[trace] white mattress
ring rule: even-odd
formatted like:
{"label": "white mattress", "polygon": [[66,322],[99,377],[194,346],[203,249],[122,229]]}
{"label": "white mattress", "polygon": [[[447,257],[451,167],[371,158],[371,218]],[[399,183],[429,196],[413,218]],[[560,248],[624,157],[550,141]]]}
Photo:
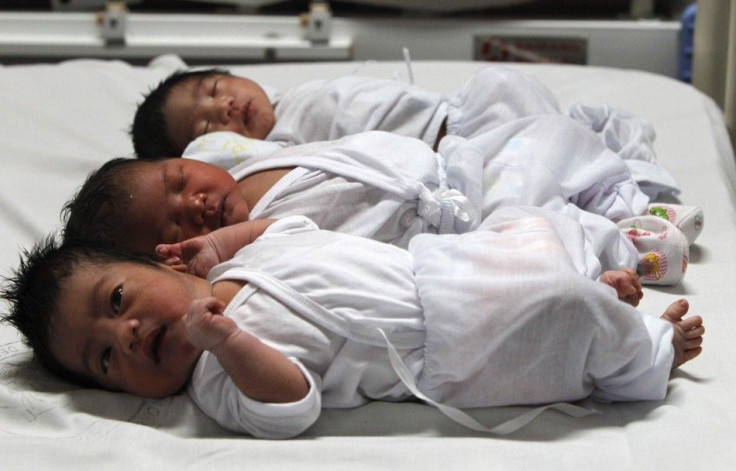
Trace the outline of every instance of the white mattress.
{"label": "white mattress", "polygon": [[[705,352],[672,378],[668,397],[662,402],[595,405],[602,413],[579,420],[548,411],[528,427],[504,439],[480,435],[451,422],[434,409],[417,403],[392,404],[376,403],[354,410],[327,411],[305,435],[290,441],[263,441],[227,433],[202,415],[185,395],[163,400],[143,400],[128,395],[81,389],[61,383],[36,368],[12,327],[0,326],[0,469],[336,469],[669,469],[725,469],[736,462],[732,445],[736,436],[736,226],[734,158],[720,114],[711,101],[688,85],[643,72],[567,66],[511,65],[543,80],[566,106],[578,101],[624,107],[651,121],[658,132],[656,148],[660,159],[680,181],[682,202],[703,206],[706,217],[705,230],[691,251],[691,264],[683,284],[669,288],[647,288],[642,308],[655,313],[680,296],[690,298],[692,311],[704,316],[707,327]],[[88,173],[109,158],[133,153],[126,132],[141,94],[173,70],[177,61],[170,57],[156,61],[157,67],[132,67],[123,63],[82,60],[57,65],[0,66],[0,201],[3,216],[0,231],[2,275],[18,262],[17,251],[57,227],[59,209]],[[323,64],[240,66],[231,70],[282,90],[308,79],[356,73],[381,77],[408,76],[404,63],[335,63]],[[439,91],[452,91],[482,63],[458,62],[413,63],[416,84]],[[517,414],[523,407],[472,411],[480,421],[491,426]]]}

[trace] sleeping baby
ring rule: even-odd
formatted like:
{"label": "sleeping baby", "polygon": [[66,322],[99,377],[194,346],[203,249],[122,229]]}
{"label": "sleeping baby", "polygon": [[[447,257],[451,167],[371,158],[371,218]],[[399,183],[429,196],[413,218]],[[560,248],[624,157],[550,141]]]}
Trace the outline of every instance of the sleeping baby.
{"label": "sleeping baby", "polygon": [[[137,156],[147,159],[182,156],[187,146],[201,136],[220,131],[229,131],[250,138],[288,145],[333,140],[366,131],[379,130],[419,139],[436,150],[444,134],[471,138],[515,119],[544,114],[562,115],[557,99],[544,85],[531,76],[501,66],[488,66],[480,69],[455,93],[444,95],[398,81],[356,76],[346,76],[331,80],[311,81],[288,90],[282,96],[270,88],[219,69],[195,70],[175,73],[148,94],[138,108],[130,131]],[[568,110],[567,115],[596,134],[602,143],[626,161],[635,179],[650,197],[657,198],[659,194],[677,194],[679,189],[672,175],[656,161],[653,145],[655,134],[650,124],[622,110],[609,106],[596,107],[578,104]]]}

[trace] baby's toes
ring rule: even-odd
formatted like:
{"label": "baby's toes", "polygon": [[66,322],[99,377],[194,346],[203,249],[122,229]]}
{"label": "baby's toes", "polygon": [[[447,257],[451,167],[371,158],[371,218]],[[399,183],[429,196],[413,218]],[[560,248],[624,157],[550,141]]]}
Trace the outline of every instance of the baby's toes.
{"label": "baby's toes", "polygon": [[[671,322],[676,322],[680,321],[689,310],[689,304],[686,299],[681,299],[669,305],[661,317]],[[689,320],[694,319],[699,316],[694,316],[693,318],[687,319]],[[684,330],[688,327],[683,326]]]}
{"label": "baby's toes", "polygon": [[697,348],[701,346],[703,342],[703,340],[702,336],[686,340],[685,345],[685,350],[689,350]]}

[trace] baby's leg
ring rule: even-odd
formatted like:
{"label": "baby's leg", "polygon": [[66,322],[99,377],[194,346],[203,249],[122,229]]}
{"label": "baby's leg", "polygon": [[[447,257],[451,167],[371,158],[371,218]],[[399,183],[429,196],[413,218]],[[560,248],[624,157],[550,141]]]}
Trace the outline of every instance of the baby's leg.
{"label": "baby's leg", "polygon": [[630,268],[625,268],[621,270],[610,270],[603,273],[599,279],[601,282],[614,288],[616,291],[620,300],[636,307],[643,296],[642,284],[636,272]]}
{"label": "baby's leg", "polygon": [[674,330],[673,340],[672,341],[675,353],[672,366],[673,370],[686,362],[695,358],[702,352],[703,335],[705,330],[701,316],[693,316],[686,319],[683,319],[689,308],[689,304],[684,298],[673,303],[666,309],[661,318],[671,323]]}

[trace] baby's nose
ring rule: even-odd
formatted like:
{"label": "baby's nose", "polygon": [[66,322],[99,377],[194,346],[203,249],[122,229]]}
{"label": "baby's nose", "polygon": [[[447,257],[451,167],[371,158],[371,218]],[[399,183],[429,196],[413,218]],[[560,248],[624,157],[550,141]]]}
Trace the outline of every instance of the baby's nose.
{"label": "baby's nose", "polygon": [[118,340],[121,350],[127,353],[132,353],[138,344],[138,332],[140,325],[139,321],[136,319],[129,319],[120,322],[117,332]]}
{"label": "baby's nose", "polygon": [[221,105],[220,109],[222,114],[221,118],[223,123],[226,124],[233,118],[234,114],[237,110],[237,107],[234,98],[230,96],[226,96],[222,98]]}
{"label": "baby's nose", "polygon": [[206,209],[206,195],[203,193],[199,193],[194,195],[190,198],[188,207],[190,214],[192,220],[197,224],[202,224],[204,219],[204,213]]}

